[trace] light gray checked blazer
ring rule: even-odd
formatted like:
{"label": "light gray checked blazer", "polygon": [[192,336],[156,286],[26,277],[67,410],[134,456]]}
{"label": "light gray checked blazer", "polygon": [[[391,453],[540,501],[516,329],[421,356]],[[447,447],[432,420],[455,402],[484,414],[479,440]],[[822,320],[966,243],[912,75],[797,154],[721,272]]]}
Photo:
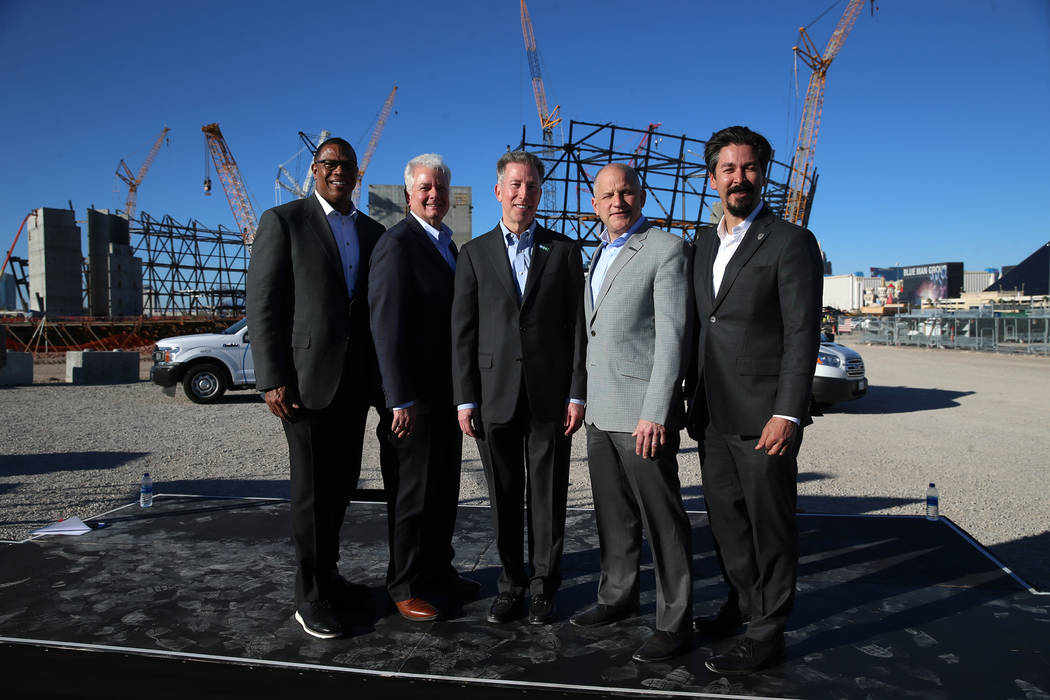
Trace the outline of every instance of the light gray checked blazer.
{"label": "light gray checked blazer", "polygon": [[[608,271],[594,300],[589,285],[584,290],[587,339],[587,397],[586,422],[604,431],[633,433],[639,420],[644,419],[676,429],[681,427],[681,384],[687,366],[693,325],[693,298],[690,286],[691,247],[688,242],[656,228],[646,228],[632,234]],[[597,260],[597,255],[591,259],[591,272]]]}

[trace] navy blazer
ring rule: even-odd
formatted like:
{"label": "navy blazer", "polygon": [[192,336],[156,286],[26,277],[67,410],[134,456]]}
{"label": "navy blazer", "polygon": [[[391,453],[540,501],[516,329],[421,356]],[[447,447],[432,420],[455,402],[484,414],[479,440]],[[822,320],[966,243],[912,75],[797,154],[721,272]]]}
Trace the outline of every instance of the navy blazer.
{"label": "navy blazer", "polygon": [[411,214],[387,231],[376,246],[371,257],[368,291],[371,327],[376,347],[386,407],[390,408],[414,401],[419,411],[451,410],[453,406],[450,329],[454,271],[438,251],[432,239]]}

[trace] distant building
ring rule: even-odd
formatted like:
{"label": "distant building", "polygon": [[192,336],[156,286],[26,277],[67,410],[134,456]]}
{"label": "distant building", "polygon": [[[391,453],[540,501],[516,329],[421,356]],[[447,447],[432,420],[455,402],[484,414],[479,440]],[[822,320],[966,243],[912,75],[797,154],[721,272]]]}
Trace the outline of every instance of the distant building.
{"label": "distant building", "polygon": [[81,230],[76,224],[74,212],[68,209],[42,208],[35,209],[27,223],[28,246],[30,310],[52,316],[80,316],[84,314],[83,296]]}
{"label": "distant building", "polygon": [[88,209],[88,309],[91,316],[105,317],[141,315],[143,310],[142,260],[134,256],[130,245],[129,224],[125,217],[102,210]]}
{"label": "distant building", "polygon": [[855,312],[879,299],[884,290],[884,281],[880,278],[859,276],[850,274],[844,275],[828,275],[824,277],[823,286],[823,306],[837,309],[844,312]]}
{"label": "distant building", "polygon": [[963,293],[971,293],[982,292],[990,286],[994,285],[998,278],[998,272],[986,270],[980,271],[966,270],[963,274]]}
{"label": "distant building", "polygon": [[962,291],[963,281],[963,264],[959,262],[947,262],[903,267],[903,277],[900,301],[919,308],[924,301],[933,301],[959,297]]}
{"label": "distant building", "polygon": [[1003,276],[984,291],[1015,291],[1025,295],[1034,296],[1050,294],[1050,241],[1048,241],[1016,266],[1003,266]]}
{"label": "distant building", "polygon": [[[388,228],[400,221],[408,215],[408,208],[405,199],[405,188],[403,184],[396,185],[368,184],[368,215]],[[450,209],[443,221],[453,232],[453,239],[457,246],[461,246],[472,238],[472,188],[465,186],[451,186],[450,191]]]}

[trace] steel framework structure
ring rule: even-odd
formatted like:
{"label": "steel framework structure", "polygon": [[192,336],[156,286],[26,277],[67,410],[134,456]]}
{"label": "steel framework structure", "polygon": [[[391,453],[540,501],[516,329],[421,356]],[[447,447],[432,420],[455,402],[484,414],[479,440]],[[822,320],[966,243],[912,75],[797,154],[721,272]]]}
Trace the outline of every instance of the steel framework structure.
{"label": "steel framework structure", "polygon": [[[656,226],[692,241],[701,229],[713,226],[720,216],[720,203],[717,191],[710,189],[703,154],[705,142],[682,135],[667,134],[656,130],[654,125],[641,129],[573,120],[569,122],[567,139],[561,149],[553,152],[545,142],[528,142],[524,127],[519,148],[535,153],[544,162],[547,180],[554,180],[561,197],[553,210],[544,204],[537,214],[547,227],[581,241],[584,247],[592,248],[597,245],[602,226],[591,205],[593,177],[602,166],[611,163],[630,164],[638,171],[647,194],[646,217]],[[786,208],[790,166],[772,158],[767,169],[764,200],[777,215],[782,216]],[[811,207],[816,182],[815,171],[808,176]]]}
{"label": "steel framework structure", "polygon": [[167,216],[157,220],[142,212],[139,219],[130,221],[131,244],[135,256],[143,260],[143,316],[199,315],[243,314],[248,254],[241,233],[223,228],[209,229],[195,220],[182,224]]}

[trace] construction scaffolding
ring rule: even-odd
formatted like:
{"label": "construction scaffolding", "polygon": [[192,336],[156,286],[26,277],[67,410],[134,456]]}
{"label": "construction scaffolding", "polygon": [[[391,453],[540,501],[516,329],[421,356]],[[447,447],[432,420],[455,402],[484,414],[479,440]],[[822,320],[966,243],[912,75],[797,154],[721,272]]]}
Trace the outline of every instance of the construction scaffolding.
{"label": "construction scaffolding", "polygon": [[[581,241],[584,247],[596,247],[602,226],[591,205],[593,178],[601,167],[610,163],[629,164],[637,170],[647,194],[646,208],[648,220],[655,226],[692,241],[701,229],[714,226],[720,216],[720,203],[717,191],[710,189],[703,155],[705,142],[682,135],[669,134],[655,130],[655,125],[642,129],[571,120],[568,125],[567,139],[560,150],[551,151],[549,144],[528,142],[524,127],[519,149],[532,152],[544,162],[546,180],[554,180],[561,201],[552,209],[544,202],[537,214],[546,227]],[[790,166],[771,158],[766,174],[764,201],[780,217],[786,209]],[[807,206],[812,206],[817,177],[814,171],[808,178],[810,195]]]}
{"label": "construction scaffolding", "polygon": [[129,232],[134,255],[142,260],[143,278],[143,316],[177,316],[188,315],[235,316],[243,314],[248,252],[241,233],[224,228],[210,229],[195,220],[182,224],[167,216],[157,220],[143,212],[138,220],[131,220]]}

